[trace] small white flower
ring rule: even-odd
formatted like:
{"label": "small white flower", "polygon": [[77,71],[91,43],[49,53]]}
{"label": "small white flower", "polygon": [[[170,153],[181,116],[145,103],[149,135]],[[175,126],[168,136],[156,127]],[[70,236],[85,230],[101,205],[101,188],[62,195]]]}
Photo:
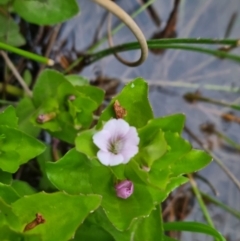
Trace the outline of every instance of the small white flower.
{"label": "small white flower", "polygon": [[110,119],[104,126],[102,130],[97,133],[93,136],[93,141],[100,149],[97,154],[99,161],[104,165],[109,166],[113,166],[118,165],[122,163],[125,164],[129,162],[132,157],[138,153],[138,149],[139,139],[136,128],[130,126],[125,120],[121,119]]}

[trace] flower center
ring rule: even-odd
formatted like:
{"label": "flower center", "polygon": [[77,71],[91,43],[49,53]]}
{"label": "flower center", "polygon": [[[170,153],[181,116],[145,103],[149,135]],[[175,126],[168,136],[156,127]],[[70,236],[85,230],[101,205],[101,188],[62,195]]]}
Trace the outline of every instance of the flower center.
{"label": "flower center", "polygon": [[114,154],[119,154],[117,153],[121,152],[122,146],[122,142],[121,138],[117,138],[116,140],[111,140],[109,144],[109,149],[108,147],[109,152],[112,152]]}

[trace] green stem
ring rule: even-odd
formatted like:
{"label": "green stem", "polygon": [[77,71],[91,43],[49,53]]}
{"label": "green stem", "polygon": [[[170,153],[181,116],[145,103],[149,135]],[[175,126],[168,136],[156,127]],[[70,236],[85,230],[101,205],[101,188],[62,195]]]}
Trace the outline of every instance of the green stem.
{"label": "green stem", "polygon": [[161,235],[158,240],[160,241],[164,241],[165,240],[164,237],[163,221],[162,214],[162,207],[160,203],[156,208],[159,213],[159,215],[160,227],[157,228],[161,229]]}
{"label": "green stem", "polygon": [[[9,84],[8,84],[4,87],[7,89],[5,89],[8,94],[18,97],[22,97],[24,93],[22,89],[19,89],[19,88]],[[0,83],[0,92],[4,91],[3,90],[3,85],[4,84]]]}
{"label": "green stem", "polygon": [[200,38],[172,38],[168,39],[167,38],[163,39],[157,39],[149,40],[148,43],[151,44],[189,44],[213,44],[226,45],[239,46],[240,42],[240,40],[238,39],[218,39]]}
{"label": "green stem", "polygon": [[[203,53],[211,55],[217,57],[221,58],[225,58],[238,62],[240,62],[240,56],[228,53],[223,51],[204,48],[193,46],[178,44],[163,44],[161,41],[163,40],[149,40],[151,41],[147,41],[149,49],[176,49],[190,51]],[[136,50],[140,48],[138,42],[133,42],[135,43],[129,43],[121,45],[115,46],[116,47],[106,49],[87,56],[87,60],[88,64],[91,64],[105,57],[117,52],[122,52],[132,50]]]}
{"label": "green stem", "polygon": [[200,207],[201,208],[204,215],[209,225],[214,228],[214,224],[211,218],[206,206],[203,201],[201,194],[194,179],[193,179],[192,175],[189,174],[188,176],[194,193],[196,197]]}
{"label": "green stem", "polygon": [[230,213],[237,218],[240,219],[240,212],[226,205],[213,197],[207,194],[200,191],[200,193],[202,196],[203,197],[209,201],[217,205],[224,210]]}
{"label": "green stem", "polygon": [[240,106],[238,105],[233,104],[223,101],[221,101],[205,97],[199,95],[194,93],[188,93],[184,95],[185,99],[191,101],[195,100],[202,101],[210,103],[219,105],[231,108],[236,110],[240,110]]}
{"label": "green stem", "polygon": [[17,102],[16,102],[5,100],[0,99],[0,104],[7,105],[17,105]]}
{"label": "green stem", "polygon": [[220,132],[215,130],[215,133],[224,140],[230,145],[234,148],[240,151],[240,145],[231,139],[227,136]]}
{"label": "green stem", "polygon": [[201,140],[187,127],[185,125],[184,129],[189,136],[191,136],[202,148],[203,149],[209,154],[220,167],[233,182],[240,191],[240,182],[236,177],[224,164],[209,148],[205,146]]}
{"label": "green stem", "polygon": [[54,61],[45,57],[29,52],[15,47],[9,45],[4,43],[0,42],[0,49],[4,50],[17,54],[26,58],[31,59],[38,62],[49,65],[50,66],[54,65]]}
{"label": "green stem", "polygon": [[[134,18],[140,14],[142,12],[149,6],[155,2],[157,0],[150,0],[144,4],[138,9],[130,15],[133,19]],[[86,51],[86,54],[90,54],[102,44],[106,41],[107,41],[108,37],[106,37],[106,36],[102,38],[95,44]],[[69,72],[76,66],[83,61],[84,57],[81,56],[72,63],[64,72],[65,74]],[[113,36],[114,35],[119,31],[126,25],[122,23],[121,23],[111,31],[111,35]]]}
{"label": "green stem", "polygon": [[[170,82],[172,81],[150,80],[146,79],[146,80],[150,86],[167,86],[183,88],[196,89],[202,88],[208,90],[218,91],[231,92],[237,93],[240,92],[240,88],[239,87],[235,87],[228,85],[221,85],[205,84],[187,83],[186,82],[178,81]],[[133,80],[131,79],[123,79],[120,81],[123,81],[125,84]]]}

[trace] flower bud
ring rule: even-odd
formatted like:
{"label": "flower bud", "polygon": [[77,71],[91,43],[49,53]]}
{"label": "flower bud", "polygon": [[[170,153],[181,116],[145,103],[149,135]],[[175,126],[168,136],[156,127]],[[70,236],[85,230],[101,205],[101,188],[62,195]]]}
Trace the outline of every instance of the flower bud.
{"label": "flower bud", "polygon": [[117,196],[123,199],[126,199],[132,195],[134,188],[134,186],[132,182],[128,180],[125,180],[121,182],[116,185],[115,188]]}
{"label": "flower bud", "polygon": [[76,96],[74,95],[70,95],[68,98],[69,101],[74,101],[76,98]]}
{"label": "flower bud", "polygon": [[40,124],[42,124],[46,122],[50,121],[56,117],[56,113],[55,112],[51,112],[53,113],[43,114],[38,115],[36,121]]}

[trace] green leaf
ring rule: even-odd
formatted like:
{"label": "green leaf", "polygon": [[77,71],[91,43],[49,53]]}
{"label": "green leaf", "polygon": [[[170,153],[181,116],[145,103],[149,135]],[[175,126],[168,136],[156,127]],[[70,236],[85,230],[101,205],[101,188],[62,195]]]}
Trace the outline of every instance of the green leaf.
{"label": "green leaf", "polygon": [[148,133],[152,133],[157,130],[155,129],[160,129],[164,131],[165,132],[171,131],[172,132],[176,132],[180,134],[181,134],[182,131],[184,126],[185,120],[185,115],[181,114],[173,114],[175,115],[171,115],[164,117],[160,117],[149,121],[146,126],[145,126],[139,130],[139,134],[140,132],[142,136],[148,136]]}
{"label": "green leaf", "polygon": [[146,186],[134,182],[134,191],[132,195],[127,199],[122,199],[116,196],[116,192],[114,187],[115,185],[114,177],[111,172],[106,166],[102,166],[92,168],[90,174],[92,186],[94,193],[101,195],[103,197],[101,206],[102,206],[108,218],[111,222],[118,230],[122,231],[127,229],[133,221],[141,217],[149,215],[154,206],[153,201],[148,190]]}
{"label": "green leaf", "polygon": [[84,128],[88,128],[91,124],[93,120],[92,113],[93,115],[93,111],[97,109],[98,105],[96,102],[82,94],[80,94],[76,99],[68,103],[71,109],[71,114],[74,119],[75,125],[76,126],[78,126],[78,130],[80,127]]}
{"label": "green leaf", "polygon": [[165,231],[185,231],[201,233],[207,234],[212,236],[220,241],[226,241],[226,239],[217,231],[213,228],[207,225],[201,223],[193,222],[173,222],[169,223],[164,223],[163,226]]}
{"label": "green leaf", "polygon": [[0,113],[0,125],[5,125],[9,127],[16,128],[18,127],[18,119],[16,115],[16,113],[14,107],[10,106],[8,106],[4,111]]}
{"label": "green leaf", "polygon": [[158,170],[158,169],[151,168],[151,169],[148,173],[149,178],[148,176],[149,183],[150,183],[154,186],[162,190],[164,190],[168,183],[169,183],[169,179],[170,173],[171,173],[170,168],[166,168],[162,170]]}
{"label": "green leaf", "polygon": [[56,96],[58,100],[59,105],[62,106],[66,105],[70,96],[74,96],[76,98],[78,97],[79,93],[73,85],[69,82],[67,80],[64,75],[65,81],[60,84],[57,88],[55,92],[56,92]]}
{"label": "green leaf", "polygon": [[33,78],[31,73],[29,69],[26,69],[23,73],[23,78],[24,80],[28,87],[29,86],[30,86],[31,83]]}
{"label": "green leaf", "polygon": [[0,226],[0,240],[9,241],[42,241],[41,237],[38,235],[32,235],[28,233],[26,233],[22,234],[22,233],[11,230],[8,226]]}
{"label": "green leaf", "polygon": [[60,131],[50,132],[53,136],[68,143],[73,144],[78,132],[78,130],[74,128],[73,123],[73,121],[71,115],[66,111],[62,111],[57,115],[57,119],[56,119],[59,125]]}
{"label": "green leaf", "polygon": [[16,172],[20,165],[20,155],[15,151],[11,151],[3,152],[5,151],[0,151],[0,168],[5,171],[8,172],[12,173]]}
{"label": "green leaf", "polygon": [[[35,106],[38,107],[46,101],[47,99],[56,97],[56,91],[61,84],[67,81],[65,77],[60,73],[54,70],[47,69],[43,71],[42,71],[37,80],[33,90],[33,101]],[[38,1],[24,1],[26,3],[33,3]],[[42,12],[38,9],[37,11],[42,14]],[[20,0],[19,3],[23,1],[24,0]],[[58,2],[56,6],[59,6]],[[15,1],[15,3],[17,2],[19,1]],[[65,2],[68,4],[69,0],[68,2]],[[23,10],[26,11],[26,9]],[[32,10],[29,11],[32,12]]]}
{"label": "green leaf", "polygon": [[75,0],[67,0],[69,1],[61,0],[38,0],[32,1],[20,0],[16,0],[18,1],[14,1],[13,7],[16,12],[17,13],[28,22],[33,23],[40,25],[46,25],[55,24],[66,21],[76,15],[79,11],[78,6]]}
{"label": "green leaf", "polygon": [[112,166],[109,167],[112,172],[118,180],[122,180],[126,179],[125,174],[124,175],[126,164],[118,164],[120,165]]}
{"label": "green leaf", "polygon": [[136,225],[139,222],[135,222],[129,229],[122,232],[122,231],[117,230],[109,220],[102,208],[99,208],[97,211],[92,214],[88,216],[87,221],[93,225],[95,224],[97,226],[102,228],[112,236],[112,239],[109,240],[120,241],[127,241],[131,240],[132,235],[134,232]]}
{"label": "green leaf", "polygon": [[72,149],[62,158],[56,162],[50,162],[46,163],[46,172],[49,179],[58,189],[66,192],[70,194],[77,194],[81,193],[86,194],[92,193],[91,184],[89,178],[89,173],[92,165],[90,160],[83,154],[78,152],[74,149]]}
{"label": "green leaf", "polygon": [[18,24],[14,22],[14,21],[10,16],[10,15],[7,16],[2,13],[0,13],[0,42],[1,42],[14,46],[20,46],[25,44],[25,40],[20,33]]}
{"label": "green leaf", "polygon": [[100,117],[98,124],[99,128],[103,121],[107,121],[112,118],[115,118],[115,113],[113,107],[115,100],[118,100],[121,106],[127,110],[127,114],[124,118],[130,125],[135,127],[140,128],[147,124],[148,121],[153,118],[153,114],[152,109],[149,103],[148,96],[148,85],[142,78],[138,78],[133,81],[127,84],[123,89],[120,94],[113,98],[109,106],[105,109]]}
{"label": "green leaf", "polygon": [[[101,197],[94,195],[77,195],[75,196],[57,192],[59,193],[48,194],[43,192],[21,198],[12,205],[14,213],[18,216],[22,227],[22,229],[35,218],[36,213],[40,213],[43,217],[46,222],[37,226],[33,229],[28,231],[28,233],[33,234],[41,234],[42,238],[42,241],[51,241],[55,240],[60,241],[65,241],[71,239],[78,227],[90,213],[97,209],[101,202]],[[49,230],[56,230],[52,232]]]}
{"label": "green leaf", "polygon": [[[17,216],[13,213],[11,206],[6,203],[1,197],[0,200],[0,227],[4,226],[2,225],[7,225],[12,228],[20,231],[20,223]],[[0,233],[0,238],[1,236],[1,231]],[[0,239],[1,240],[6,240],[4,239]]]}
{"label": "green leaf", "polygon": [[23,164],[27,162],[31,159],[35,157],[44,151],[45,147],[42,143],[34,138],[27,135],[22,132],[12,128],[10,128],[6,126],[0,126],[0,133],[3,133],[5,138],[2,141],[1,145],[0,164],[0,168],[4,171],[10,172],[12,173],[16,172],[19,166],[19,165]]}
{"label": "green leaf", "polygon": [[135,158],[133,158],[129,163],[125,164],[125,174],[126,178],[137,183],[141,184],[145,183],[149,184],[148,181],[148,172],[146,171],[142,168],[141,169],[139,165],[135,160]]}
{"label": "green leaf", "polygon": [[181,137],[180,137],[178,133],[166,132],[165,133],[165,139],[168,145],[168,151],[160,158],[154,162],[152,168],[156,170],[165,170],[178,160],[183,157],[188,153],[191,151],[192,147],[189,142],[188,142]]}
{"label": "green leaf", "polygon": [[77,90],[81,93],[85,95],[85,96],[90,98],[96,102],[98,107],[101,104],[104,99],[105,91],[97,87],[89,85],[88,86],[84,85],[86,86],[81,86],[77,87]]}
{"label": "green leaf", "polygon": [[182,174],[186,174],[190,173],[195,172],[201,169],[207,165],[212,161],[212,157],[203,151],[197,150],[193,150],[179,160],[177,161],[171,166],[172,176],[178,176]]}
{"label": "green leaf", "polygon": [[40,132],[40,128],[37,127],[32,124],[31,119],[32,116],[35,111],[35,108],[31,99],[27,97],[22,99],[21,99],[16,108],[16,113],[19,119],[18,121],[19,129],[20,130],[27,134],[31,136],[36,137],[38,136]]}
{"label": "green leaf", "polygon": [[86,78],[82,76],[76,75],[68,75],[64,77],[74,86],[80,86],[89,85],[89,80]]}
{"label": "green leaf", "polygon": [[[125,178],[129,179],[137,183],[147,185],[152,188],[157,189],[156,192],[163,191],[168,183],[169,183],[170,170],[169,169],[161,170],[152,169],[152,168],[149,170],[144,167],[144,166],[141,168],[134,158],[134,159],[130,161],[126,166],[125,164]],[[123,178],[119,179],[123,181]]]}
{"label": "green leaf", "polygon": [[91,240],[98,241],[114,241],[113,237],[106,231],[100,226],[96,224],[92,223],[86,219],[82,225],[80,226],[75,235],[72,241],[84,241],[82,240],[91,241]]}
{"label": "green leaf", "polygon": [[162,223],[161,211],[158,205],[151,213],[149,217],[143,218],[138,225],[136,230],[134,234],[134,241],[142,241],[144,236],[144,240],[151,241],[156,241],[156,240],[160,241],[164,241],[163,235],[164,233]]}
{"label": "green leaf", "polygon": [[155,135],[151,135],[150,132],[148,137],[150,137],[151,138],[147,144],[145,140],[144,146],[143,143],[142,145],[144,137],[143,139],[141,134],[140,137],[140,141],[141,139],[140,148],[140,152],[139,152],[137,157],[136,158],[141,160],[142,163],[148,167],[152,166],[153,163],[162,156],[164,155],[164,154],[167,150],[167,142],[165,141],[164,134],[161,130],[157,130],[154,134]]}
{"label": "green leaf", "polygon": [[0,183],[0,196],[6,203],[10,204],[14,202],[20,198],[20,197],[14,189],[14,188],[9,185],[7,185]]}
{"label": "green leaf", "polygon": [[26,195],[30,195],[36,193],[36,190],[32,187],[26,182],[18,180],[14,180],[11,185],[12,187],[20,197],[22,197]]}
{"label": "green leaf", "polygon": [[0,169],[0,183],[6,184],[10,185],[12,181],[12,174],[11,174],[7,172],[5,172]]}
{"label": "green leaf", "polygon": [[[44,103],[36,110],[31,119],[31,121],[33,124],[35,126],[39,128],[45,129],[53,132],[61,130],[61,128],[60,124],[58,120],[58,110],[59,106],[57,100],[53,98],[48,98],[50,99],[46,99]],[[46,115],[50,116],[49,120],[45,122],[41,123],[38,122],[38,117],[41,115]]]}
{"label": "green leaf", "polygon": [[39,187],[40,190],[49,191],[54,191],[56,190],[55,186],[51,183],[47,176],[46,171],[46,163],[51,161],[55,161],[53,159],[52,150],[52,146],[48,145],[47,146],[44,152],[37,157],[37,161],[39,165],[41,172],[42,175],[40,180]]}
{"label": "green leaf", "polygon": [[0,5],[3,5],[8,3],[9,2],[11,1],[9,0],[0,0]]}
{"label": "green leaf", "polygon": [[93,142],[92,136],[96,133],[95,129],[91,129],[82,132],[78,135],[75,141],[76,149],[80,152],[84,153],[85,154],[89,157],[95,157],[97,153],[98,149]]}
{"label": "green leaf", "polygon": [[179,177],[171,178],[168,183],[164,190],[161,190],[154,188],[149,187],[149,189],[151,193],[153,199],[156,204],[157,204],[164,201],[172,191],[176,189],[178,187],[187,182],[188,182],[188,179],[186,177],[180,176]]}

